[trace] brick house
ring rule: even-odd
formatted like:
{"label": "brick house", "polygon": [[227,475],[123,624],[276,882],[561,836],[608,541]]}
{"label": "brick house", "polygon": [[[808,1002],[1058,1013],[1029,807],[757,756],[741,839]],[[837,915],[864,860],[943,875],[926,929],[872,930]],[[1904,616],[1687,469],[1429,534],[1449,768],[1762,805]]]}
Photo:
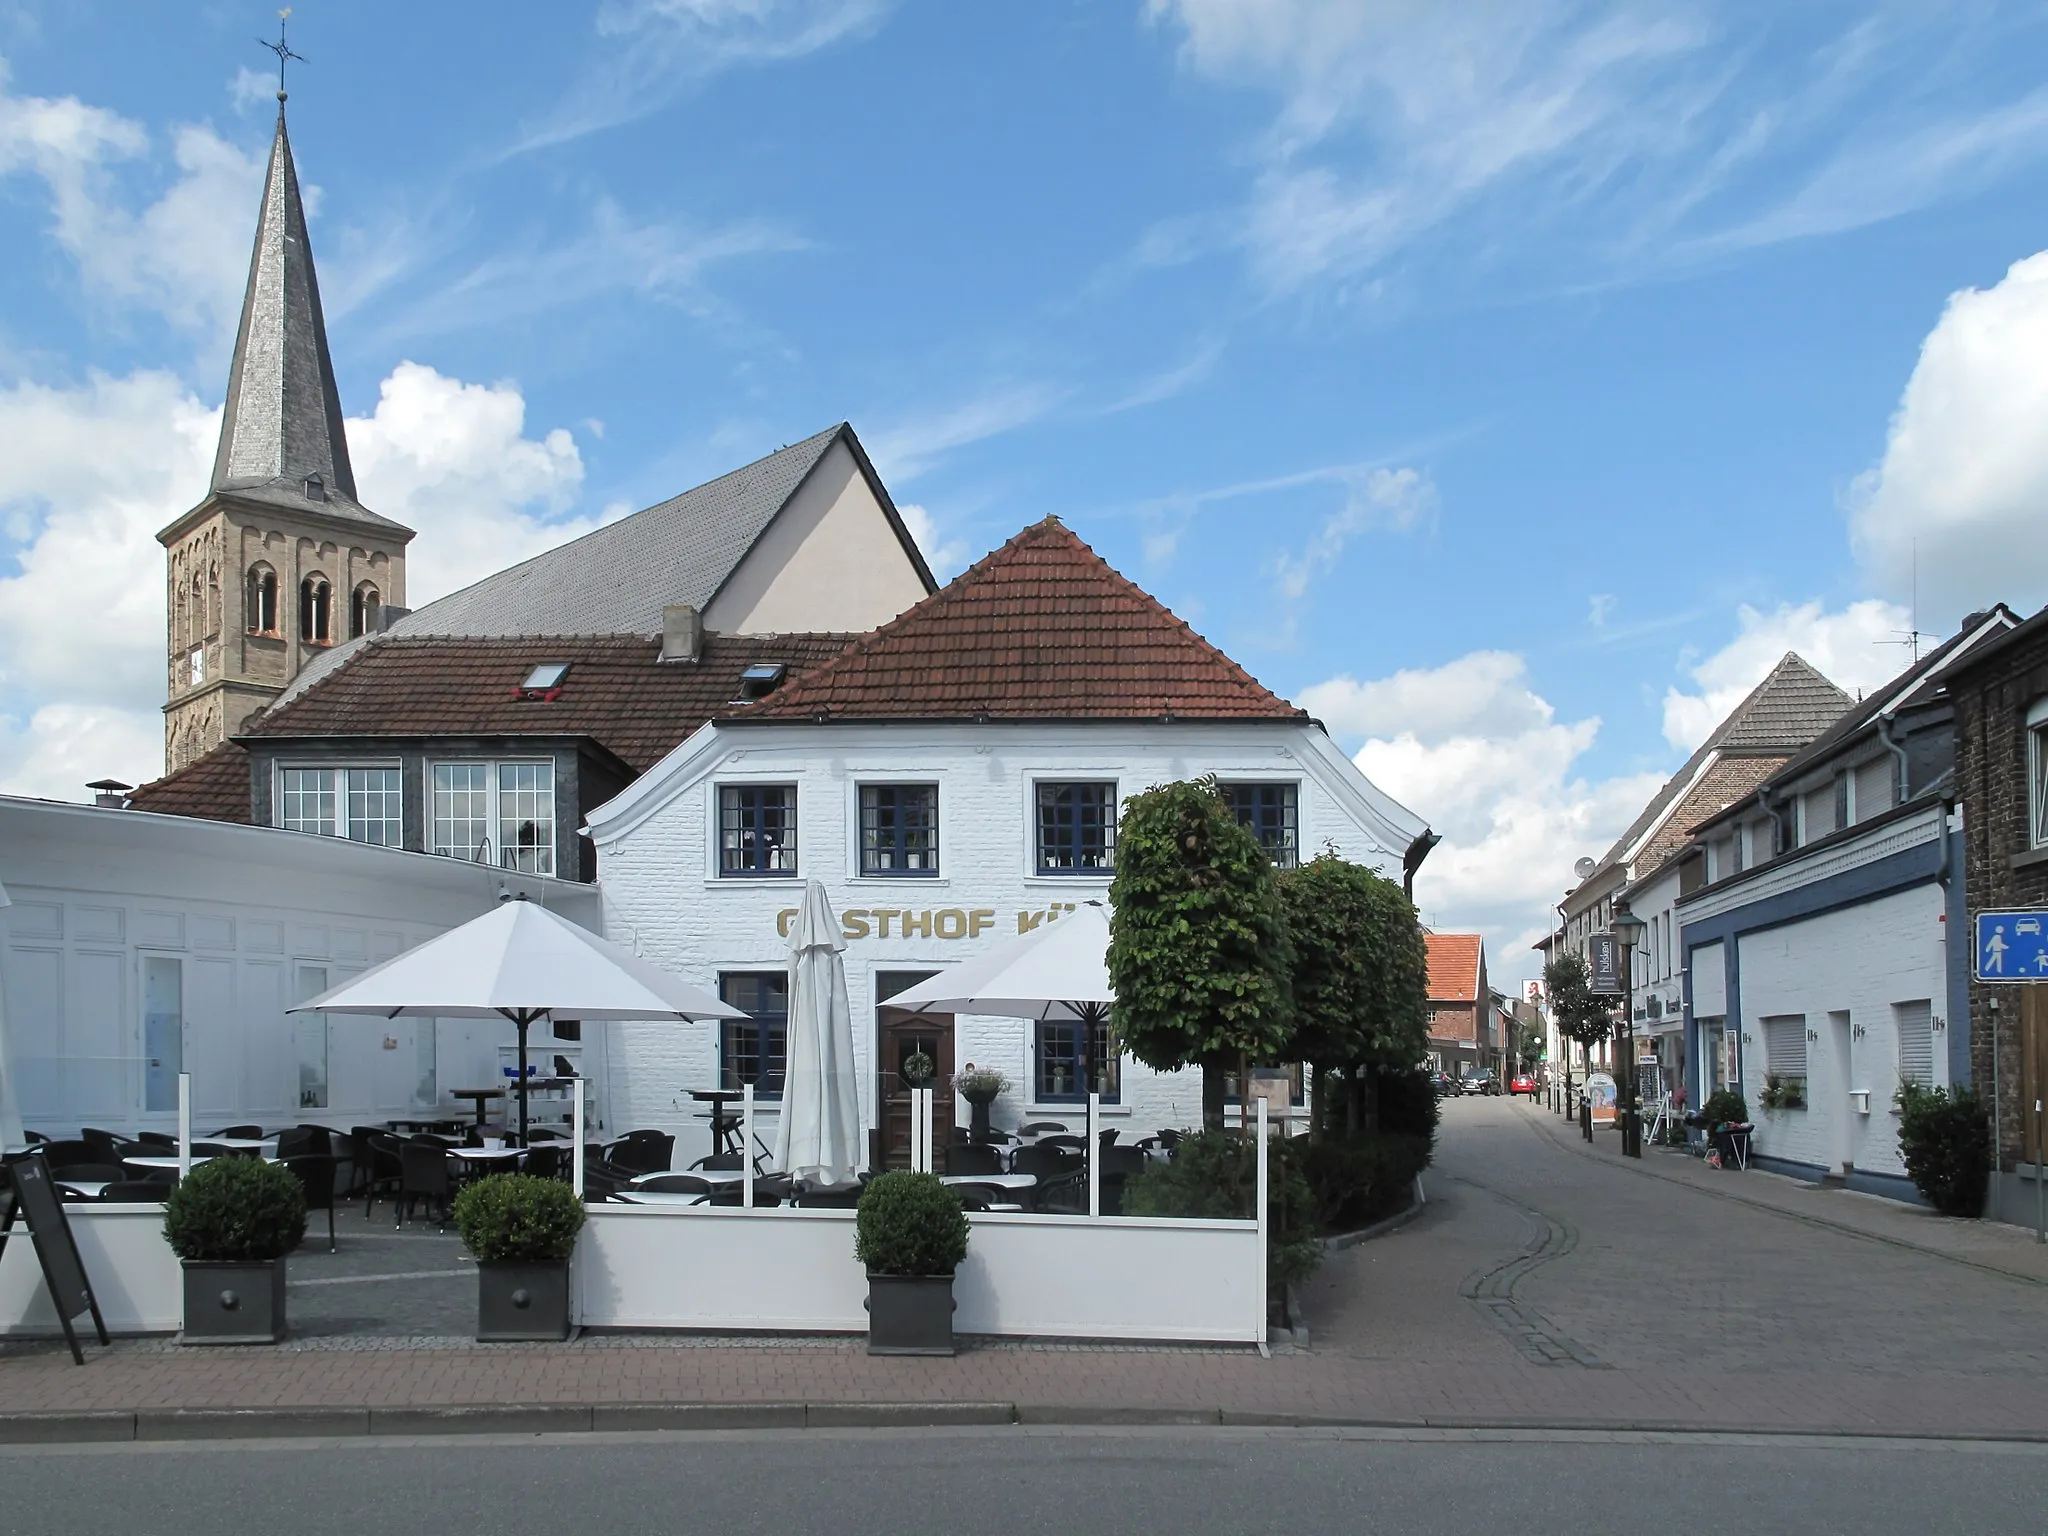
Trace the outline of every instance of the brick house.
{"label": "brick house", "polygon": [[[1964,813],[1962,837],[1969,921],[1955,939],[1974,946],[1976,912],[2048,909],[2048,704],[2048,610],[2042,610],[1952,670],[1949,685],[1956,715],[1956,778]],[[1977,1094],[1995,1105],[1998,1159],[1988,1214],[2031,1221],[2043,1145],[2044,1117],[2039,1106],[2048,1096],[2048,985],[1989,985],[1971,977],[1967,982],[1969,1062]]]}
{"label": "brick house", "polygon": [[1479,934],[1427,933],[1429,972],[1427,1028],[1429,1057],[1433,1066],[1454,1076],[1464,1077],[1482,1068],[1500,1069],[1497,1032],[1494,1026],[1483,941]]}

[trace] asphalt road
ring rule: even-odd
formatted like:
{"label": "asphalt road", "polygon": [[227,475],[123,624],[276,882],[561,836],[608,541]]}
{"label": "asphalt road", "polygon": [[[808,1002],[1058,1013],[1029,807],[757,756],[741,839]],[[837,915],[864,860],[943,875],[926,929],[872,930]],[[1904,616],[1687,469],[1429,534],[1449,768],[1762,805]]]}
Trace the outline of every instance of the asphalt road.
{"label": "asphalt road", "polygon": [[1701,1536],[2039,1533],[2048,1523],[2048,1445],[1762,1439],[1211,1430],[1011,1430],[974,1430],[236,1442],[0,1449],[0,1531],[52,1536],[131,1536],[216,1531],[362,1536],[571,1531],[607,1536],[671,1533],[956,1536],[1047,1530],[1075,1536],[1294,1530],[1420,1536],[1513,1532],[1518,1536],[1629,1536],[1672,1531]]}

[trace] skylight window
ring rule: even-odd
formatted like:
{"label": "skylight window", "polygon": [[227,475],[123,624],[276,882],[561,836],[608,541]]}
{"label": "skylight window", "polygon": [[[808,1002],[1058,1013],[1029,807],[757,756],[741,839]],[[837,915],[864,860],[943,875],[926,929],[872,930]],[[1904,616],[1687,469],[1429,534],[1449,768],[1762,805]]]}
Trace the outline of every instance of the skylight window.
{"label": "skylight window", "polygon": [[524,692],[545,692],[560,688],[571,665],[566,662],[549,662],[536,665],[527,676],[521,687]]}
{"label": "skylight window", "polygon": [[740,675],[741,701],[759,699],[773,690],[786,677],[788,669],[785,663],[762,663],[748,666]]}

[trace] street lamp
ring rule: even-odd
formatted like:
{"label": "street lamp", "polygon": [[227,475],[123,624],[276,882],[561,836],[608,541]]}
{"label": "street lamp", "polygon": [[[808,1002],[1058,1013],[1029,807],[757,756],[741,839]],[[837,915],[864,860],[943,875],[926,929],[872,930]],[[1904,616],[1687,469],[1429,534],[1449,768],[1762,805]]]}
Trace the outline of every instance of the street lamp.
{"label": "street lamp", "polygon": [[1625,1156],[1641,1157],[1641,1146],[1633,1036],[1632,959],[1634,947],[1640,942],[1647,925],[1634,915],[1626,903],[1617,903],[1610,921],[1610,930],[1622,948],[1622,1076],[1619,1111],[1621,1117],[1622,1151]]}

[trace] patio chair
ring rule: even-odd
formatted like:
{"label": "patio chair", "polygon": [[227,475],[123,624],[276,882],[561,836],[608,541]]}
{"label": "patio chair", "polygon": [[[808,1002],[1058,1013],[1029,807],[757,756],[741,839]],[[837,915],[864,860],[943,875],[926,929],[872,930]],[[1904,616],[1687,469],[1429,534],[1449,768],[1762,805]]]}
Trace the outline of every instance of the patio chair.
{"label": "patio chair", "polygon": [[264,1133],[259,1125],[246,1124],[231,1126],[210,1134],[217,1138],[257,1140],[263,1139]]}
{"label": "patio chair", "polygon": [[41,1154],[52,1169],[90,1163],[105,1163],[109,1160],[94,1143],[78,1138],[47,1140],[41,1144]]}
{"label": "patio chair", "polygon": [[174,1152],[177,1144],[175,1136],[167,1133],[148,1131],[141,1131],[136,1134],[136,1141],[145,1146]]}
{"label": "patio chair", "polygon": [[1012,1172],[1037,1175],[1038,1183],[1032,1192],[1034,1207],[1040,1210],[1072,1210],[1078,1196],[1085,1203],[1084,1168],[1081,1157],[1071,1150],[1040,1145],[1028,1145],[1018,1149],[1011,1157]]}
{"label": "patio chair", "polygon": [[329,1253],[336,1252],[335,1212],[337,1160],[329,1155],[310,1155],[279,1159],[282,1163],[300,1182],[310,1211],[325,1209],[329,1231]]}
{"label": "patio chair", "polygon": [[957,1146],[946,1148],[947,1171],[953,1176],[998,1174],[1004,1171],[1000,1156],[993,1147],[969,1145]]}
{"label": "patio chair", "polygon": [[1143,1172],[1148,1160],[1142,1147],[1104,1147],[1099,1177],[1101,1196],[1101,1212],[1105,1215],[1122,1215],[1125,1211],[1125,1193],[1129,1180]]}
{"label": "patio chair", "polygon": [[737,1151],[711,1153],[690,1164],[690,1170],[713,1171],[739,1171],[743,1165],[742,1155]]}
{"label": "patio chair", "polygon": [[204,1157],[226,1157],[243,1155],[239,1150],[219,1142],[207,1140],[193,1142],[192,1152],[195,1158]]}
{"label": "patio chair", "polygon": [[160,1203],[165,1200],[174,1186],[172,1182],[152,1179],[123,1179],[107,1183],[96,1198],[102,1202],[117,1203]]}
{"label": "patio chair", "polygon": [[1055,1134],[1040,1137],[1035,1144],[1040,1147],[1047,1147],[1069,1151],[1079,1154],[1085,1154],[1087,1146],[1086,1137],[1070,1134]]}
{"label": "patio chair", "polygon": [[680,1194],[694,1194],[702,1197],[696,1203],[708,1203],[715,1188],[710,1182],[688,1173],[660,1173],[655,1176],[634,1182],[629,1186],[633,1190],[655,1193]]}
{"label": "patio chair", "polygon": [[1011,1199],[1011,1192],[994,1185],[966,1184],[951,1186],[960,1200],[963,1210],[981,1212],[1022,1212],[1025,1207]]}
{"label": "patio chair", "polygon": [[120,1161],[120,1147],[130,1142],[131,1138],[101,1129],[87,1127],[82,1129],[78,1139],[94,1149],[97,1162],[114,1163]]}
{"label": "patio chair", "polygon": [[799,1208],[856,1209],[861,1191],[860,1187],[823,1189],[799,1188],[790,1203]]}
{"label": "patio chair", "polygon": [[401,1227],[424,1199],[437,1205],[441,1229],[445,1231],[453,1188],[449,1151],[445,1145],[427,1138],[415,1138],[401,1144],[397,1227]]}
{"label": "patio chair", "polygon": [[282,1162],[301,1157],[330,1155],[328,1133],[323,1129],[301,1128],[285,1129],[279,1133],[276,1152],[277,1160]]}
{"label": "patio chair", "polygon": [[119,1164],[86,1163],[82,1162],[51,1167],[50,1174],[53,1183],[111,1183],[127,1179],[132,1176]]}
{"label": "patio chair", "polygon": [[25,1143],[31,1145],[46,1143],[51,1139],[42,1132],[32,1130],[24,1130]]}
{"label": "patio chair", "polygon": [[669,1134],[654,1130],[638,1130],[629,1133],[606,1149],[606,1160],[641,1174],[671,1171],[675,1137]]}
{"label": "patio chair", "polygon": [[526,1157],[523,1171],[532,1176],[555,1179],[567,1179],[570,1171],[569,1149],[559,1144],[530,1147]]}
{"label": "patio chair", "polygon": [[1021,1125],[1017,1133],[1021,1136],[1034,1136],[1046,1134],[1064,1134],[1069,1132],[1069,1127],[1062,1122],[1040,1121]]}
{"label": "patio chair", "polygon": [[379,1192],[388,1194],[395,1200],[400,1198],[403,1173],[402,1144],[396,1136],[388,1132],[363,1128],[360,1150],[362,1176],[359,1186],[364,1196],[366,1220],[371,1215]]}
{"label": "patio chair", "polygon": [[[756,1209],[776,1207],[793,1193],[793,1182],[789,1175],[775,1174],[756,1179],[754,1184],[753,1205]],[[745,1205],[744,1184],[732,1184],[715,1188],[707,1204],[723,1207],[741,1207]]]}

